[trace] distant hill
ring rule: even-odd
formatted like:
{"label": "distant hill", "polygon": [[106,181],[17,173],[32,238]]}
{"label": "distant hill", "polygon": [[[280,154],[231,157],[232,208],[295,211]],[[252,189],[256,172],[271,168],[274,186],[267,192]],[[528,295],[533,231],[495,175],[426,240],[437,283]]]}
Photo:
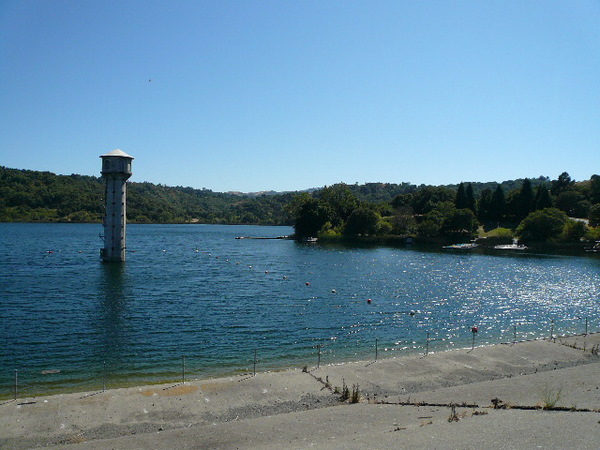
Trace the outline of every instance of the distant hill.
{"label": "distant hill", "polygon": [[[205,189],[196,189],[189,187],[169,187],[146,182],[129,182],[128,187],[128,198],[127,211],[128,221],[136,223],[208,223],[271,224],[275,225],[290,224],[291,221],[283,207],[290,202],[294,193],[246,195],[242,194],[220,193]],[[77,175],[58,175],[48,172],[12,169],[0,166],[0,221],[51,222],[100,222],[103,216],[104,194],[104,182],[100,177]]]}
{"label": "distant hill", "polygon": [[[232,192],[222,193],[188,187],[172,187],[146,182],[129,182],[128,187],[128,221],[136,223],[189,223],[291,225],[293,221],[285,207],[298,192],[282,192],[268,191],[252,193]],[[101,222],[103,214],[104,181],[100,177],[80,175],[58,175],[48,172],[12,169],[0,166],[0,221],[51,222]],[[347,186],[359,200],[375,203],[389,203],[399,194],[412,193],[424,187],[406,183],[368,183],[361,185],[356,184]],[[485,189],[495,189],[498,182],[483,183],[473,182],[472,186],[476,197]],[[506,193],[521,187],[523,180],[511,180],[500,183]],[[547,176],[529,180],[533,186],[542,183],[551,183]],[[311,188],[301,192],[317,193],[321,188]],[[446,185],[451,189],[456,190],[458,185]]]}

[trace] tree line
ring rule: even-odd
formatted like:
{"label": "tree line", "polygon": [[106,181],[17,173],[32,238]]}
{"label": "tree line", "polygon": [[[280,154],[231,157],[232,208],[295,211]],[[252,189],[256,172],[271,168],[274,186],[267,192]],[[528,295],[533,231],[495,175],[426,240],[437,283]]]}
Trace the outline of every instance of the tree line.
{"label": "tree line", "polygon": [[[127,182],[127,221],[134,223],[163,223],[256,224],[288,225],[292,223],[284,208],[292,199],[293,193],[273,195],[241,195],[214,192],[207,189],[196,189],[188,187],[171,187],[144,182]],[[58,175],[48,172],[11,169],[0,166],[0,222],[101,222],[104,212],[104,181],[100,177],[77,175]]]}
{"label": "tree line", "polygon": [[[327,239],[383,236],[412,237],[423,240],[447,240],[466,241],[479,236],[489,237],[491,241],[511,242],[516,236],[523,242],[531,242],[596,240],[600,238],[600,176],[594,175],[588,180],[579,183],[571,179],[568,173],[564,172],[554,180],[544,177],[532,180],[524,179],[517,184],[509,182],[494,185],[489,183],[461,183],[455,187],[445,186],[407,186],[390,201],[369,201],[360,198],[356,191],[358,187],[339,184],[324,188],[311,194],[303,193],[296,196],[288,208],[293,218],[297,238],[316,237]],[[507,191],[505,185],[516,186]]]}
{"label": "tree line", "polygon": [[[516,235],[525,241],[600,239],[598,228],[600,221],[600,176],[594,175],[588,180],[576,182],[565,172],[553,180],[546,177],[505,181],[501,183],[465,183],[443,186],[414,185],[409,183],[372,183],[348,185],[342,183],[305,192],[250,194],[222,193],[188,187],[171,187],[145,182],[128,182],[128,220],[133,223],[188,223],[293,225],[297,238],[312,237],[336,239],[381,236],[424,239],[467,240],[482,234],[492,239],[512,240]],[[0,222],[101,222],[104,211],[104,181],[99,177],[79,175],[58,175],[48,172],[12,169],[0,166]],[[574,216],[588,221],[573,221]]]}

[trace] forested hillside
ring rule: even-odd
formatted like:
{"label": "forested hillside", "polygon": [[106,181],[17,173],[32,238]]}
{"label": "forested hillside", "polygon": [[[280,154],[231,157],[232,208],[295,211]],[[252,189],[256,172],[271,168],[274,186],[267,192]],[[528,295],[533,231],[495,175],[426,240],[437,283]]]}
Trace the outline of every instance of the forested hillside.
{"label": "forested hillside", "polygon": [[[511,242],[513,237],[521,236],[531,240],[559,239],[576,241],[585,236],[594,240],[600,233],[600,176],[594,175],[588,180],[576,182],[565,171],[554,180],[546,177],[505,181],[501,183],[463,183],[447,186],[418,186],[408,183],[374,183],[347,185],[342,183],[305,192],[249,194],[216,192],[188,187],[170,187],[148,183],[128,182],[128,221],[134,223],[200,223],[294,225],[298,237],[353,238],[368,236],[408,236],[425,239],[471,239],[483,230]],[[100,222],[103,215],[104,183],[101,177],[75,175],[66,176],[51,173],[0,167],[0,221],[47,222]],[[582,218],[589,221],[571,221],[568,217]]]}
{"label": "forested hillside", "polygon": [[[291,201],[292,193],[272,195],[268,194],[249,196],[213,192],[205,189],[200,190],[187,187],[170,187],[148,183],[129,182],[128,187],[128,221],[135,223],[183,223],[188,222],[211,223],[272,224],[290,224],[291,220],[284,210],[284,206]],[[104,183],[101,177],[74,175],[67,176],[44,172],[11,169],[0,166],[0,221],[49,222],[98,222],[102,220],[104,200]]]}
{"label": "forested hillside", "polygon": [[461,183],[457,186],[436,186],[392,185],[372,183],[363,186],[339,184],[324,188],[311,194],[303,193],[295,196],[289,208],[293,217],[296,234],[298,238],[317,237],[323,239],[359,239],[378,237],[416,238],[422,240],[468,241],[478,236],[488,238],[490,242],[512,243],[515,237],[527,242],[546,242],[579,243],[583,240],[591,241],[600,239],[600,176],[592,175],[590,179],[580,182],[571,179],[568,173],[564,172],[554,180],[544,177],[495,183]]}

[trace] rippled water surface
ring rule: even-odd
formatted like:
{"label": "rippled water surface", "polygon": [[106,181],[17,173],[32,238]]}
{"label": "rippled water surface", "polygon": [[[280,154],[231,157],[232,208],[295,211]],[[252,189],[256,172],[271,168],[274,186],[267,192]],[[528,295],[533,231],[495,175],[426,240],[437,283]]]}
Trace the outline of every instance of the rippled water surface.
{"label": "rippled water surface", "polygon": [[475,345],[569,333],[600,330],[600,261],[596,258],[419,251],[413,248],[354,247],[297,243],[289,240],[234,239],[238,236],[271,237],[290,234],[292,228],[276,227],[196,225],[129,225],[127,262],[123,264],[99,263],[101,225],[63,224],[0,224],[0,323],[2,342],[0,353],[0,397],[12,397],[17,375],[20,395],[69,390],[85,390],[124,385],[198,377],[218,376],[252,370],[256,353],[258,370],[310,365],[358,359],[390,356],[473,345],[472,326],[478,326]]}

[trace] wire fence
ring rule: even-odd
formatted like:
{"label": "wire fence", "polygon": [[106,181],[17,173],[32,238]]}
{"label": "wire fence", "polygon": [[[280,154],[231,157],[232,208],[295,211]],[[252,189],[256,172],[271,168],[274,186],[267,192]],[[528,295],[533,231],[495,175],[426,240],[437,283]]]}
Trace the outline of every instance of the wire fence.
{"label": "wire fence", "polygon": [[555,340],[576,336],[584,336],[600,332],[600,322],[597,318],[592,322],[587,316],[561,320],[549,319],[537,323],[516,321],[500,330],[474,325],[469,329],[444,329],[424,331],[415,339],[393,340],[376,338],[367,340],[311,339],[303,344],[297,357],[276,355],[272,349],[256,347],[248,357],[228,362],[229,371],[219,373],[219,358],[213,358],[212,365],[218,369],[207,370],[207,359],[199,355],[182,355],[169,358],[163,366],[170,368],[159,373],[145,372],[146,379],[135,378],[125,369],[117,367],[108,368],[105,360],[88,377],[88,383],[73,383],[77,377],[73,370],[65,379],[49,383],[47,377],[63,375],[63,370],[45,370],[33,373],[28,370],[13,369],[13,383],[4,382],[0,397],[3,404],[33,397],[72,390],[72,383],[82,387],[79,392],[100,390],[91,395],[106,391],[108,387],[125,387],[127,379],[132,379],[135,384],[185,383],[193,377],[197,379],[231,374],[255,376],[258,370],[263,371],[280,370],[291,367],[318,368],[325,364],[369,360],[378,360],[399,356],[418,355],[427,356],[432,353],[454,349],[473,349],[478,346],[508,344],[539,339]]}

